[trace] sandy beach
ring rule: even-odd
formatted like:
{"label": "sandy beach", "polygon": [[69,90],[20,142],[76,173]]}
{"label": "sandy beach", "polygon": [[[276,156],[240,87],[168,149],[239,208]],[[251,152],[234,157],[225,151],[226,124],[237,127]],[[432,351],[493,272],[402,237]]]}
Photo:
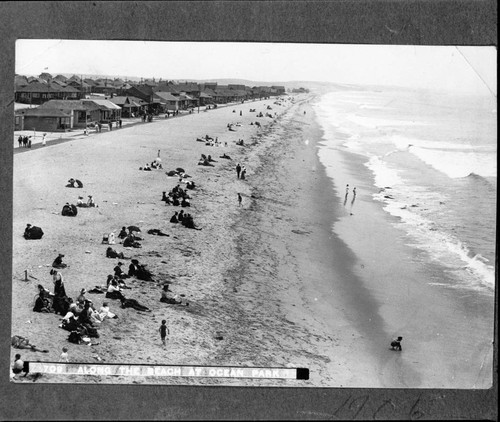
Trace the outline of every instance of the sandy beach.
{"label": "sandy beach", "polygon": [[[476,352],[453,340],[461,321],[443,333],[438,326],[450,321],[435,309],[455,310],[467,318],[467,335],[477,323],[477,343],[488,355],[487,339],[479,339],[486,327],[473,317],[475,308],[458,309],[412,279],[398,284],[400,274],[391,274],[391,260],[404,260],[408,251],[402,246],[388,249],[386,254],[375,256],[378,244],[399,242],[397,231],[377,223],[385,220],[369,198],[369,188],[363,185],[363,166],[359,163],[359,174],[347,176],[365,191],[358,199],[354,215],[349,216],[339,199],[330,194],[331,182],[316,152],[322,135],[311,106],[314,97],[303,95],[277,106],[271,100],[234,105],[172,119],[161,119],[28,151],[14,155],[13,294],[12,333],[28,337],[36,346],[50,350],[46,355],[22,350],[24,360],[58,361],[62,347],[67,346],[72,362],[94,362],[232,366],[309,367],[309,381],[218,379],[41,376],[37,382],[66,382],[255,385],[327,387],[441,387],[441,378],[453,384],[457,365],[465,364],[466,358],[450,361],[450,356]],[[157,283],[132,280],[124,294],[151,308],[151,314],[120,308],[117,301],[108,301],[119,319],[105,321],[99,329],[99,345],[88,347],[67,342],[68,332],[59,328],[59,316],[31,312],[38,282],[51,289],[50,263],[61,252],[70,268],[62,269],[67,294],[75,299],[81,289],[102,286],[118,261],[106,258],[102,235],[129,225],[139,225],[143,234],[142,249],[129,249],[115,244],[115,249],[146,264],[159,281],[171,281],[171,289],[189,303],[189,307],[160,303],[161,289]],[[161,203],[162,192],[172,189],[179,181],[164,172],[182,166],[196,183],[189,211],[202,231],[190,230],[168,220],[178,208]],[[429,332],[428,342],[410,344],[414,352],[404,355],[388,351],[388,340],[403,329],[421,339]],[[75,203],[78,195],[94,195],[98,208],[80,210],[76,218],[61,217],[60,210],[66,202]],[[457,387],[483,386],[487,377],[484,368],[473,365],[456,380]],[[27,222],[42,227],[46,235],[39,241],[27,241],[21,236]],[[155,158],[160,149],[163,169],[145,173],[138,168]],[[157,333],[161,320],[166,318],[170,333],[165,350]],[[195,140],[208,133],[228,147],[211,147]],[[212,168],[196,165],[201,154],[210,154],[217,161]],[[84,181],[83,190],[63,187],[70,176]],[[237,179],[235,168],[237,161],[247,168],[247,180]],[[277,118],[255,118],[270,105]],[[170,237],[157,237],[146,233],[154,227],[168,233]],[[105,295],[86,294],[100,307]],[[341,178],[343,160],[357,161],[355,156],[337,158]],[[234,132],[227,130],[227,123],[241,123]],[[243,196],[242,206],[238,206],[237,192]],[[407,319],[401,320],[402,309],[407,309]],[[32,276],[24,282],[24,269]],[[234,144],[244,138],[245,147]],[[219,158],[225,152],[232,160]],[[261,121],[261,129],[250,122]],[[444,339],[435,342],[440,331]],[[332,226],[342,235],[334,236]]]}

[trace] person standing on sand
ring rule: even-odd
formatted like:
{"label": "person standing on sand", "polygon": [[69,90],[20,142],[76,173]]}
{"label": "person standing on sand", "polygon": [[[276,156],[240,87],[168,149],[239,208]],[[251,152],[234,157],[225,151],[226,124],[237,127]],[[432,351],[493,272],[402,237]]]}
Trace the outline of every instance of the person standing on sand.
{"label": "person standing on sand", "polygon": [[167,333],[170,334],[169,331],[168,327],[166,325],[166,320],[162,320],[162,323],[159,329],[161,339],[163,346],[166,346],[166,337]]}
{"label": "person standing on sand", "polygon": [[46,146],[46,133],[44,133],[42,137],[42,146]]}
{"label": "person standing on sand", "polygon": [[240,193],[236,194],[238,195],[238,201],[240,207],[242,203],[242,198]]}
{"label": "person standing on sand", "polygon": [[237,177],[239,180],[240,176],[241,168],[240,163],[237,163],[236,167]]}
{"label": "person standing on sand", "polygon": [[62,362],[69,362],[68,349],[65,347],[62,348],[62,354],[61,352],[59,361]]}

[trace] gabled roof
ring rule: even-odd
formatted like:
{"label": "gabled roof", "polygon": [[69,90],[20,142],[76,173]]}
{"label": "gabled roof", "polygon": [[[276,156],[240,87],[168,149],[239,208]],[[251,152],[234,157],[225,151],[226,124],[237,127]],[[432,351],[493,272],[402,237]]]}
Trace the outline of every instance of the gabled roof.
{"label": "gabled roof", "polygon": [[49,80],[53,78],[51,74],[46,72],[44,72],[39,75],[39,77],[40,79]]}
{"label": "gabled roof", "polygon": [[45,80],[37,77],[31,76],[27,78],[27,79],[29,83],[34,82],[36,82],[45,84],[48,82]]}
{"label": "gabled roof", "polygon": [[92,102],[98,105],[100,109],[116,110],[120,110],[122,108],[121,107],[108,100],[94,99],[91,99],[87,100],[82,100],[85,102]]}
{"label": "gabled roof", "polygon": [[116,96],[114,97],[109,99],[109,101],[113,102],[115,104],[122,106],[125,104],[127,104],[131,102],[127,96]]}
{"label": "gabled roof", "polygon": [[190,82],[185,82],[187,83],[182,83],[175,85],[175,87],[178,91],[185,92],[193,92],[198,91],[200,90],[198,84]]}
{"label": "gabled roof", "polygon": [[40,109],[55,109],[64,111],[79,110],[97,110],[98,106],[94,104],[83,102],[79,100],[50,100],[37,107]]}
{"label": "gabled roof", "polygon": [[155,93],[156,92],[168,92],[176,94],[180,93],[180,90],[177,89],[177,85],[176,85],[169,83],[163,83],[154,88]]}
{"label": "gabled roof", "polygon": [[58,75],[53,78],[53,80],[57,80],[63,82],[65,82],[69,79],[63,75],[60,74]]}
{"label": "gabled roof", "polygon": [[62,81],[57,79],[53,79],[51,82],[52,84],[56,84],[62,87],[68,86],[66,85],[68,84]]}
{"label": "gabled roof", "polygon": [[90,85],[84,81],[77,81],[73,80],[71,81],[67,81],[70,82],[66,85],[71,86],[77,88],[81,87],[82,88],[90,88]]}
{"label": "gabled roof", "polygon": [[49,108],[51,109],[43,109],[39,108],[33,109],[26,109],[20,110],[16,112],[17,115],[32,116],[55,117],[70,117],[72,113],[62,111],[57,109]]}
{"label": "gabled roof", "polygon": [[179,98],[174,96],[169,92],[156,92],[154,95],[166,101],[179,101]]}
{"label": "gabled roof", "polygon": [[216,94],[214,90],[210,88],[204,88],[202,92],[202,94],[205,94],[211,97],[215,96]]}
{"label": "gabled roof", "polygon": [[24,76],[20,75],[16,75],[15,78],[15,85],[18,86],[24,86],[29,84],[28,79]]}
{"label": "gabled roof", "polygon": [[58,86],[58,88],[55,88],[46,84],[45,84],[38,82],[32,82],[28,84],[29,85],[18,87],[16,88],[16,92],[27,92],[42,93],[57,92],[61,92],[62,87]]}
{"label": "gabled roof", "polygon": [[[79,93],[80,91],[79,89],[73,86],[69,85],[62,87],[60,87],[60,91],[64,92],[73,93]],[[51,86],[55,88],[52,83]]]}

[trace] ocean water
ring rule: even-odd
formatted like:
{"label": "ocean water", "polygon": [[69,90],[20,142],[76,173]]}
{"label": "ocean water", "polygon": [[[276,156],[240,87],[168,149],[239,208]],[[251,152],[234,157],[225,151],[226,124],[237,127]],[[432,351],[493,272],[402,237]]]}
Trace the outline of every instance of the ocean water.
{"label": "ocean water", "polygon": [[[495,97],[461,96],[433,92],[381,88],[373,89],[351,87],[322,95],[314,106],[317,118],[324,131],[324,139],[320,145],[320,158],[326,165],[330,155],[321,152],[334,149],[353,152],[363,157],[364,163],[371,173],[374,190],[373,199],[389,214],[396,217],[395,224],[406,232],[409,246],[424,251],[426,258],[440,265],[453,282],[452,288],[475,290],[489,295],[494,293],[495,275],[497,164],[497,127],[496,101]],[[337,192],[343,193],[343,187],[337,187]]]}

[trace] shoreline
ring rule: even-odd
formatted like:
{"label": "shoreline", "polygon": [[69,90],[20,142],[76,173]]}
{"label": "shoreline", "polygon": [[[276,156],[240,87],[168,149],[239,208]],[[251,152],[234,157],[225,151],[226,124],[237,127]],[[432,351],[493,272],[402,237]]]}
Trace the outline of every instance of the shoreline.
{"label": "shoreline", "polygon": [[[407,236],[402,227],[398,227],[398,219],[386,213],[382,208],[383,204],[374,200],[372,196],[378,190],[374,187],[373,176],[364,164],[367,158],[338,147],[327,157],[336,164],[328,170],[331,182],[340,189],[347,183],[358,188],[358,194],[351,215],[348,207],[332,229],[356,254],[358,263],[353,270],[379,304],[379,312],[382,324],[379,333],[384,337],[372,339],[380,352],[387,348],[387,339],[402,334],[405,353],[399,356],[379,352],[377,366],[383,387],[434,388],[490,388],[492,381],[494,303],[492,298],[470,292],[441,287],[431,283],[450,278],[438,264],[433,263],[422,251],[408,246]],[[443,283],[450,286],[454,283]]]}
{"label": "shoreline", "polygon": [[[303,96],[287,109],[272,105],[279,115],[258,129],[249,122],[257,120],[247,112],[249,106],[264,107],[270,100],[242,104],[176,119],[159,120],[156,125],[141,125],[101,134],[98,141],[91,139],[85,145],[75,140],[27,155],[15,155],[19,168],[14,186],[13,333],[33,338],[38,347],[51,348],[49,357],[56,362],[60,347],[69,345],[72,360],[91,363],[97,356],[105,362],[193,365],[289,366],[310,368],[310,381],[216,379],[56,377],[45,376],[37,382],[83,382],[183,385],[224,385],[338,387],[440,387],[431,373],[406,361],[416,355],[405,351],[405,360],[387,349],[393,332],[394,308],[388,308],[377,282],[390,287],[391,295],[416,308],[426,300],[427,291],[413,282],[410,293],[418,293],[415,305],[409,295],[410,287],[384,281],[382,272],[371,281],[366,272],[376,270],[361,235],[365,229],[388,219],[367,194],[369,187],[357,179],[360,188],[353,217],[344,211],[336,183],[342,185],[346,171],[368,172],[353,155],[345,167],[338,158],[339,174],[333,183],[319,157],[323,133],[312,108],[313,96]],[[140,225],[145,237],[142,249],[128,250],[117,244],[115,249],[143,261],[160,280],[170,280],[172,292],[185,295],[189,308],[159,304],[160,288],[154,283],[133,281],[125,294],[152,308],[152,314],[120,309],[114,301],[108,301],[120,319],[105,321],[100,329],[101,345],[86,349],[66,342],[67,332],[58,328],[55,315],[33,313],[26,301],[35,295],[35,281],[20,282],[21,269],[26,268],[49,288],[48,264],[58,252],[65,253],[71,267],[63,271],[68,295],[75,298],[80,287],[90,288],[103,283],[117,261],[102,258],[105,246],[99,244],[103,234],[129,224]],[[179,208],[160,203],[161,193],[177,185],[177,178],[165,177],[165,172],[181,165],[197,183],[189,211],[202,231],[189,230],[169,223],[170,216]],[[63,203],[81,192],[61,187],[68,178],[78,174],[85,185],[83,193],[93,193],[100,208],[81,211],[74,221],[56,215]],[[42,226],[47,233],[39,244],[18,238],[27,222]],[[166,351],[160,347],[156,328],[164,317],[173,331]],[[140,172],[138,167],[153,159],[160,148],[164,170]],[[229,146],[214,148],[194,140],[207,132]],[[212,154],[216,167],[195,166],[200,153]],[[248,167],[247,180],[237,179],[234,168],[237,161]],[[149,228],[160,228],[171,237],[161,238],[144,234]],[[236,132],[227,131],[226,122],[242,121]],[[421,375],[426,377],[428,384],[408,385],[408,377],[418,384]],[[236,192],[243,194],[242,207],[237,206]],[[45,337],[32,337],[35,325]],[[235,139],[245,138],[245,146],[235,146]],[[377,233],[372,242],[388,240]],[[225,151],[233,160],[218,158]],[[100,305],[103,297],[90,297]],[[82,269],[91,267],[90,278]],[[37,354],[21,351],[35,359]],[[40,169],[39,161],[49,167]],[[390,268],[386,259],[383,268]]]}

